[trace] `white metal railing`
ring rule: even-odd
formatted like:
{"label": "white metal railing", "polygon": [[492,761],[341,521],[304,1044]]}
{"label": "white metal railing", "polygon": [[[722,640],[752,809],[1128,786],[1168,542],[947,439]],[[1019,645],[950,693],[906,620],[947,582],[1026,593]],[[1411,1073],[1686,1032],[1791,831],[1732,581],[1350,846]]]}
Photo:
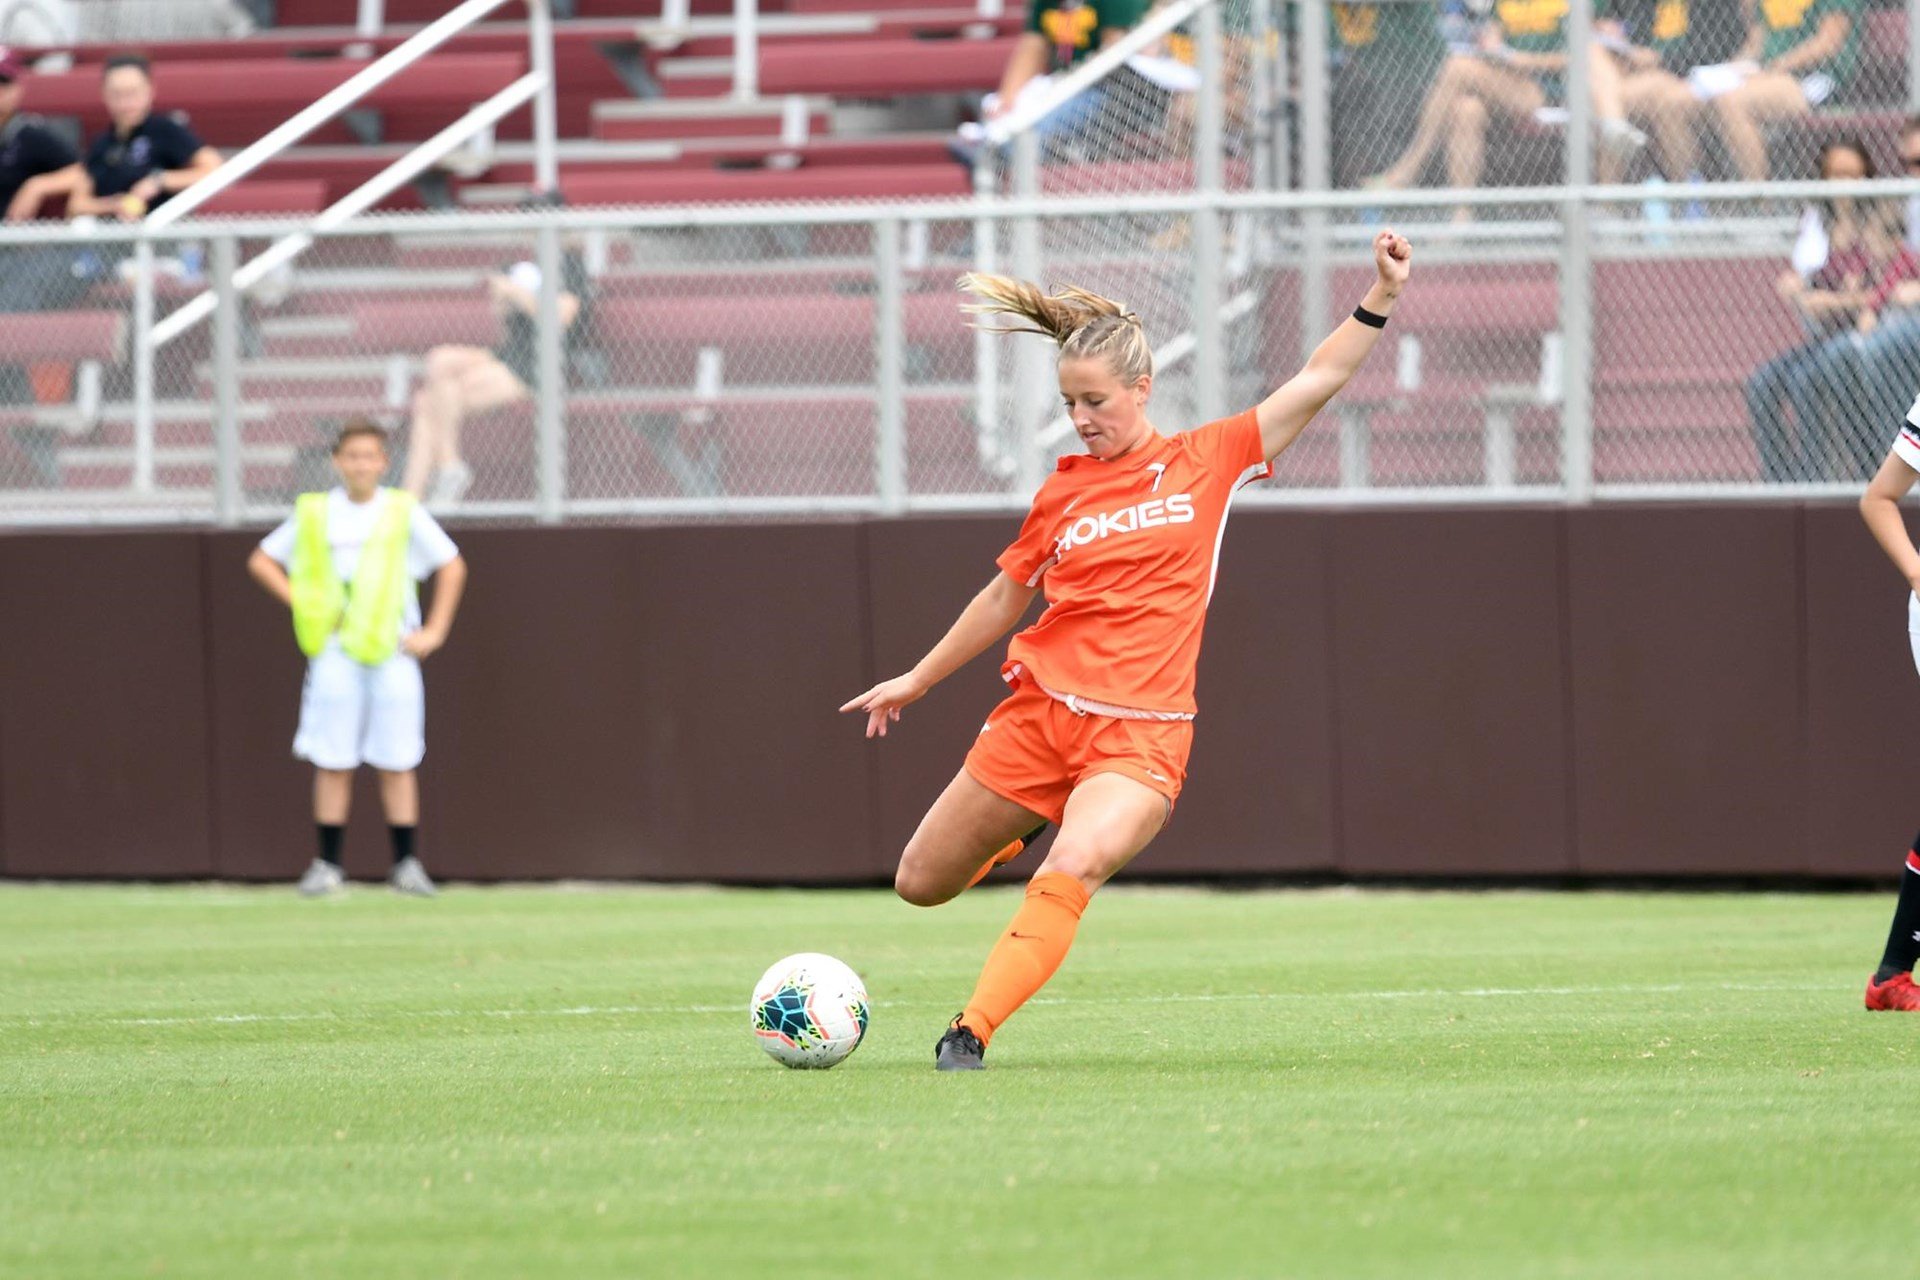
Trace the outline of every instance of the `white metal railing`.
{"label": "white metal railing", "polygon": [[[311,235],[348,253],[354,241],[507,234],[537,237],[544,281],[556,281],[561,236],[600,239],[647,230],[867,227],[871,233],[874,312],[870,363],[875,406],[869,493],[663,497],[569,494],[567,414],[586,405],[564,391],[554,306],[543,296],[534,466],[521,496],[465,503],[462,517],[539,520],[696,515],[755,517],[860,512],[1011,510],[1025,503],[1028,492],[1016,484],[957,492],[909,482],[907,403],[915,392],[912,343],[906,337],[907,229],[921,223],[998,224],[1153,212],[1298,214],[1375,204],[1409,215],[1421,263],[1556,261],[1564,230],[1552,217],[1475,229],[1448,226],[1445,216],[1455,204],[1533,204],[1550,213],[1571,199],[1598,210],[1645,197],[1638,186],[1390,193],[1242,192],[1113,198],[908,202],[861,206],[714,209],[528,210],[496,214],[368,215]],[[1476,487],[1394,487],[1349,474],[1337,485],[1248,493],[1253,504],[1558,501],[1827,497],[1854,492],[1849,484],[1728,482],[1593,483],[1590,445],[1582,451],[1569,433],[1592,427],[1566,414],[1566,383],[1582,367],[1560,356],[1551,364],[1554,385],[1525,402],[1558,411],[1559,465],[1553,483],[1519,484],[1492,434],[1495,414],[1488,412],[1490,483]],[[171,519],[238,521],[267,519],[279,505],[249,496],[241,482],[241,423],[272,415],[271,395],[243,394],[237,307],[223,304],[214,313],[211,452],[219,481],[211,491],[142,489],[93,496],[0,491],[0,524]],[[1588,219],[1592,260],[1770,256],[1785,249],[1795,220],[1759,210],[1765,204],[1852,195],[1899,199],[1920,195],[1920,180],[1868,183],[1719,184],[1707,189],[1721,208],[1750,201],[1755,216],[1717,223],[1692,240],[1621,217]],[[211,276],[223,299],[237,297],[238,244],[283,235],[286,221],[240,219],[206,226],[102,228],[96,242],[164,245],[193,239],[212,241]],[[1361,266],[1368,258],[1366,227],[1333,227],[1327,265]],[[75,243],[75,233],[65,227],[0,226],[0,247]],[[1239,286],[1224,295],[1224,323],[1259,317],[1269,299]],[[1298,228],[1264,267],[1297,271]],[[1315,437],[1340,439],[1350,429],[1338,401]],[[1330,321],[1312,317],[1316,339]]]}
{"label": "white metal railing", "polygon": [[[277,237],[270,247],[240,267],[229,284],[240,295],[311,247],[315,235],[338,229],[521,106],[534,104],[535,183],[542,191],[557,191],[556,116],[552,19],[547,0],[465,0],[229,159],[207,177],[162,205],[140,225],[144,234],[135,242],[134,355],[134,486],[142,492],[152,489],[155,469],[154,353],[213,314],[220,300],[210,287],[160,321],[155,320],[153,235],[173,226],[466,29],[509,3],[524,3],[528,12],[529,72],[468,111],[463,117],[404,155],[316,216],[306,228]],[[378,0],[362,0],[362,34],[377,34],[384,16]]]}
{"label": "white metal railing", "polygon": [[[1205,7],[1217,4],[1218,0],[1177,0],[1156,9],[1114,44],[1089,57],[1077,67],[1048,84],[1046,89],[985,126],[988,139],[996,145],[1003,145],[1033,129],[1046,116],[1118,70],[1129,59],[1163,39]],[[1202,84],[1219,81],[1217,66],[1212,76],[1203,75]]]}

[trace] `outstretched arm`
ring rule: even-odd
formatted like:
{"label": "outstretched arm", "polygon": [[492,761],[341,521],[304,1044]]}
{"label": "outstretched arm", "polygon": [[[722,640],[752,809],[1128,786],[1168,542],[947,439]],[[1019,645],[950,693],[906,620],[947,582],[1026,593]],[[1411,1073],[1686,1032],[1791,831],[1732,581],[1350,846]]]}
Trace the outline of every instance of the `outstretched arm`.
{"label": "outstretched arm", "polygon": [[[1256,407],[1264,455],[1270,460],[1289,446],[1324,405],[1347,384],[1376,343],[1382,331],[1349,316],[1320,344],[1304,368]],[[1411,244],[1388,229],[1374,238],[1377,279],[1361,304],[1367,311],[1383,316],[1389,315],[1410,274]]]}
{"label": "outstretched arm", "polygon": [[869,715],[866,737],[886,736],[888,722],[900,719],[900,709],[922,697],[935,685],[981,653],[1006,633],[1025,613],[1039,589],[1021,584],[1002,571],[975,596],[942,639],[907,673],[881,683],[843,705],[840,712],[864,711]]}
{"label": "outstretched arm", "polygon": [[1878,472],[1871,481],[1859,504],[1862,516],[1876,540],[1893,564],[1916,591],[1920,591],[1920,557],[1907,530],[1898,505],[1920,477],[1919,473],[1896,453],[1890,453]]}

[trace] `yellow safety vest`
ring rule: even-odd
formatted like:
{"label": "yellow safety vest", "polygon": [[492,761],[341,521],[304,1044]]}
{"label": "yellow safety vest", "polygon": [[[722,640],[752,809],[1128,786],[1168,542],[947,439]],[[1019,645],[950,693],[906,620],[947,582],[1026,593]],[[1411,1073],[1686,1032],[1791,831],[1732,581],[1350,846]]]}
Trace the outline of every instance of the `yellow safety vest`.
{"label": "yellow safety vest", "polygon": [[327,493],[302,494],[296,501],[295,545],[289,570],[294,628],[301,650],[310,657],[319,654],[336,633],[345,654],[364,665],[382,664],[395,653],[410,584],[408,558],[414,497],[401,490],[381,489],[386,497],[370,538],[361,550],[349,592],[336,573],[326,531],[328,503]]}

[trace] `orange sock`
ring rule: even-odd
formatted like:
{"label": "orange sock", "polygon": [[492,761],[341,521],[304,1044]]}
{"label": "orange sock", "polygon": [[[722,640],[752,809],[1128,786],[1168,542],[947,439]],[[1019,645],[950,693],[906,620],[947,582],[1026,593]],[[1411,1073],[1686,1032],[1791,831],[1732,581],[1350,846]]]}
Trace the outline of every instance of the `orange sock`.
{"label": "orange sock", "polygon": [[1039,874],[1029,883],[1023,903],[991,952],[960,1021],[986,1044],[1001,1024],[1045,985],[1065,958],[1091,896],[1076,878],[1058,873]]}
{"label": "orange sock", "polygon": [[1003,847],[982,864],[969,881],[966,888],[970,889],[975,886],[990,873],[993,868],[1010,860],[1025,849],[1024,839],[1017,839]]}

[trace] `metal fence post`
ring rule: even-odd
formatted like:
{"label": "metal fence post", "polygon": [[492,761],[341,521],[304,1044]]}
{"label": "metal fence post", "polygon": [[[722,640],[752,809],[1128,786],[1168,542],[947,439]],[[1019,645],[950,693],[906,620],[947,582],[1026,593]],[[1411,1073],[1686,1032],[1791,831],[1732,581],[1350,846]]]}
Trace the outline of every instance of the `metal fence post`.
{"label": "metal fence post", "polygon": [[1592,0],[1573,0],[1568,19],[1568,100],[1570,116],[1566,141],[1568,196],[1563,203],[1559,325],[1562,351],[1562,479],[1568,498],[1576,503],[1591,501],[1593,485],[1593,428],[1591,376],[1593,332],[1592,297],[1592,254],[1589,239],[1592,210],[1585,190],[1592,180],[1592,145],[1593,117],[1589,66],[1583,51],[1592,48]]}
{"label": "metal fence post", "polygon": [[904,356],[905,342],[901,238],[902,224],[898,218],[886,218],[873,223],[876,282],[874,318],[877,403],[876,407],[875,484],[882,513],[895,516],[905,510],[907,486]]}
{"label": "metal fence post", "polygon": [[[1191,330],[1194,335],[1194,407],[1199,422],[1215,421],[1226,415],[1226,366],[1224,345],[1223,290],[1224,257],[1221,213],[1216,205],[1207,205],[1192,214],[1192,255]],[[1217,197],[1223,189],[1225,147],[1222,31],[1218,4],[1208,4],[1196,14],[1197,56],[1200,74],[1195,144],[1197,185],[1204,197]]]}
{"label": "metal fence post", "polygon": [[134,252],[135,273],[133,298],[134,316],[134,400],[132,489],[140,493],[152,493],[156,479],[155,436],[156,405],[154,329],[155,313],[154,249],[152,241],[143,233],[137,239]]}
{"label": "metal fence post", "polygon": [[758,96],[757,0],[734,0],[734,32],[733,96],[740,100],[750,100]]}
{"label": "metal fence post", "polygon": [[564,433],[563,404],[565,372],[558,298],[564,284],[559,230],[550,217],[537,230],[537,254],[540,277],[536,323],[538,385],[536,400],[537,519],[544,524],[558,523],[562,517],[566,484],[566,443]]}
{"label": "metal fence post", "polygon": [[557,193],[559,185],[557,161],[557,76],[553,43],[552,16],[546,0],[528,0],[530,68],[543,76],[543,82],[534,100],[535,185],[544,194]]}
{"label": "metal fence post", "polygon": [[[1299,0],[1300,142],[1301,190],[1324,193],[1331,185],[1330,129],[1329,12],[1327,0]],[[1306,361],[1324,337],[1329,313],[1331,238],[1331,214],[1324,206],[1302,210],[1300,266],[1301,276],[1301,360]],[[1343,475],[1343,485],[1353,478]]]}
{"label": "metal fence post", "polygon": [[[975,328],[973,336],[975,367],[975,417],[976,451],[980,458],[991,466],[1005,462],[1005,439],[999,413],[999,344],[995,335]],[[974,271],[984,275],[997,273],[999,223],[992,218],[975,218],[972,224]],[[983,146],[973,166],[975,205],[983,204],[996,196],[994,150],[988,146]]]}
{"label": "metal fence post", "polygon": [[[1022,492],[1036,491],[1045,474],[1041,433],[1054,399],[1048,383],[1049,366],[1040,342],[1021,342],[1016,350],[1015,401],[1012,424],[1016,434],[1013,442],[1017,484]],[[1040,222],[1038,216],[1028,213],[1017,218],[1013,230],[1014,268],[1019,277],[1044,288]],[[1034,129],[1025,130],[1014,138],[1014,194],[1020,199],[1035,200],[1040,192],[1039,168],[1040,144]]]}
{"label": "metal fence post", "polygon": [[230,235],[221,235],[212,242],[210,259],[216,303],[213,321],[212,356],[215,403],[214,430],[216,484],[214,498],[216,521],[225,528],[239,524],[243,492],[242,434],[240,415],[239,366],[240,344],[240,298],[233,279],[238,267],[237,241]]}
{"label": "metal fence post", "polygon": [[1907,18],[1907,109],[1909,113],[1920,112],[1920,0],[1908,0],[1905,6]]}

